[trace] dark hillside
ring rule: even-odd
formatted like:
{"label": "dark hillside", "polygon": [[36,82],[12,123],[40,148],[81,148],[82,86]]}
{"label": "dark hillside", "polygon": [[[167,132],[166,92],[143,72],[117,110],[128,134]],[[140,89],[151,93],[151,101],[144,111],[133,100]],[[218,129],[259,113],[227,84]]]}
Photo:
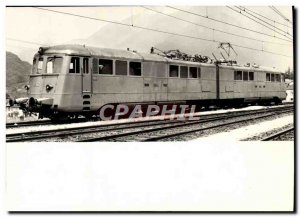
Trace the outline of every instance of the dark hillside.
{"label": "dark hillside", "polygon": [[6,92],[9,96],[13,98],[23,96],[26,92],[24,88],[24,85],[28,82],[31,69],[32,65],[27,62],[23,61],[15,54],[10,52],[6,52]]}

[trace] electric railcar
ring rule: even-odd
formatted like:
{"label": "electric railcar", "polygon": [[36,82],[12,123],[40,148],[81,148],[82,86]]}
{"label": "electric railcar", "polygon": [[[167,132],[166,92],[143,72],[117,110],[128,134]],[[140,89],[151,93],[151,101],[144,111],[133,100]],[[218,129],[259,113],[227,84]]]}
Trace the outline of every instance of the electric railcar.
{"label": "electric railcar", "polygon": [[97,114],[100,108],[107,104],[133,104],[137,103],[148,104],[178,103],[193,104],[204,106],[215,105],[219,106],[264,103],[280,103],[285,96],[284,74],[277,70],[255,66],[241,66],[236,64],[222,63],[202,63],[172,59],[154,54],[148,54],[127,50],[120,50],[74,45],[60,45],[51,47],[41,47],[34,57],[33,66],[28,85],[24,86],[28,91],[26,97],[11,100],[11,105],[17,104],[24,110],[39,113],[40,118],[47,117],[52,119],[80,115],[89,116]]}

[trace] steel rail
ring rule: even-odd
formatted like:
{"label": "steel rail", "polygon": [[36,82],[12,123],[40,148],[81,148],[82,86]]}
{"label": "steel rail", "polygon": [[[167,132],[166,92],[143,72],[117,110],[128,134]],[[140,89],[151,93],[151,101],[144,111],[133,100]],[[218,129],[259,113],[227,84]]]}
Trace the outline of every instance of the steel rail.
{"label": "steel rail", "polygon": [[[137,122],[133,122],[115,123],[111,124],[103,125],[83,126],[64,129],[57,129],[19,133],[8,134],[6,142],[17,142],[33,140],[48,138],[70,136],[74,135],[91,133],[106,132],[110,131],[119,130],[129,129],[141,127],[148,127],[160,125],[173,124],[187,122],[187,120],[172,120],[167,119],[163,120],[146,120]],[[219,120],[223,118],[237,117],[246,115],[247,114],[252,115],[250,114],[265,113],[275,111],[280,111],[292,108],[289,106],[285,106],[283,107],[275,108],[259,110],[260,111],[254,110],[238,111],[226,113],[218,114],[213,114],[202,116],[201,121],[210,121]],[[192,120],[188,122],[193,122]],[[112,128],[109,127],[116,127]]]}
{"label": "steel rail", "polygon": [[53,123],[50,121],[52,120],[44,120],[42,121],[30,121],[20,122],[16,122],[6,123],[6,128],[15,128],[20,127],[29,126],[44,125]]}
{"label": "steel rail", "polygon": [[274,134],[267,136],[260,140],[263,141],[270,141],[274,139],[283,135],[292,131],[294,131],[294,127],[290,127],[290,128],[282,130],[282,131],[274,133]]}
{"label": "steel rail", "polygon": [[[104,125],[92,126],[78,127],[66,129],[59,129],[40,131],[36,131],[24,133],[16,133],[7,135],[7,142],[15,142],[33,140],[48,138],[57,137],[76,135],[81,134],[94,133],[111,131],[116,130],[122,130],[135,128],[140,127],[148,127],[160,125],[165,124],[174,124],[179,123],[186,122],[186,120],[171,120],[165,119],[167,120],[152,120],[136,122],[126,123],[119,123]],[[219,114],[206,115],[201,121],[209,121],[218,120],[221,118],[225,118],[229,116],[228,113],[219,115]],[[244,112],[241,114],[233,113],[237,116],[241,116],[245,115]],[[117,128],[112,129],[107,127],[114,127],[115,125]],[[134,125],[132,126],[123,126],[124,125]],[[122,125],[123,127],[117,127]],[[266,112],[268,111],[263,111]]]}
{"label": "steel rail", "polygon": [[[123,133],[111,135],[91,138],[79,140],[78,142],[87,142],[102,141],[107,140],[114,139],[127,136],[138,135],[145,133],[149,133],[163,130],[167,130],[175,128],[182,127],[190,126],[202,123],[204,123],[203,119],[198,121],[190,122],[175,125],[167,126],[156,128],[151,129],[134,131],[130,132]],[[174,134],[164,135],[164,138],[168,137],[172,137],[178,135],[178,132]],[[270,114],[258,117],[258,118],[263,117],[268,117],[273,115],[276,114],[273,110],[271,114]],[[234,118],[242,116],[245,116],[245,114],[241,114],[236,116],[226,117],[229,118]],[[137,140],[140,141],[157,141],[155,140],[150,140],[154,137],[142,140]],[[216,121],[225,120],[223,119],[225,118],[219,118],[215,120],[213,121]],[[194,130],[189,130],[191,131],[185,131],[184,134],[192,132],[194,132]],[[265,112],[261,112],[257,113],[257,111],[255,114],[265,113],[271,111],[267,111]],[[287,112],[294,111],[292,110],[288,110]],[[253,113],[248,114],[252,116]],[[248,121],[246,120],[242,120],[241,122],[244,121]],[[250,118],[250,120],[252,119],[254,118]],[[279,112],[278,110],[277,113]],[[233,122],[236,123],[238,122]]]}

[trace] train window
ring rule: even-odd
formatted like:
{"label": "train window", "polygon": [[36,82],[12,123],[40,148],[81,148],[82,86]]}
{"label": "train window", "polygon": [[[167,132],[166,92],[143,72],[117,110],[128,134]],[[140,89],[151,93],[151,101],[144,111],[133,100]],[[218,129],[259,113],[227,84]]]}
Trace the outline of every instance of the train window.
{"label": "train window", "polygon": [[112,75],[113,73],[113,61],[111,60],[101,59],[100,58],[98,62],[99,74],[101,74]]}
{"label": "train window", "polygon": [[88,58],[84,58],[83,61],[83,74],[88,74],[89,72],[89,59]]}
{"label": "train window", "polygon": [[178,70],[179,67],[175,65],[170,65],[169,70],[169,77],[178,77],[179,71],[178,73],[179,69]]}
{"label": "train window", "polygon": [[116,73],[116,75],[125,75],[126,77],[127,73],[127,61],[124,61],[116,60],[115,65],[116,63],[116,69],[115,67]]}
{"label": "train window", "polygon": [[242,71],[234,71],[234,80],[242,80]]}
{"label": "train window", "polygon": [[249,72],[249,80],[252,81],[254,80],[254,72]]}
{"label": "train window", "polygon": [[60,73],[62,66],[62,57],[48,57],[47,60],[47,64],[46,73],[50,74],[55,73],[55,74]]}
{"label": "train window", "polygon": [[43,57],[40,57],[38,63],[37,68],[37,72],[38,74],[42,73],[43,67]]}
{"label": "train window", "polygon": [[36,71],[36,66],[37,68],[36,63],[37,62],[35,57],[33,60],[32,68],[32,72],[30,73],[34,74]]}
{"label": "train window", "polygon": [[266,73],[266,81],[271,81],[270,73]]}
{"label": "train window", "polygon": [[188,67],[184,66],[180,66],[180,78],[188,78]]}
{"label": "train window", "polygon": [[197,69],[198,70],[201,68],[194,67],[190,67],[189,70],[189,78],[197,78],[198,77],[197,73]]}
{"label": "train window", "polygon": [[141,76],[141,62],[130,62],[129,65],[129,75],[137,76]]}
{"label": "train window", "polygon": [[198,77],[201,78],[201,69],[202,68],[198,67]]}
{"label": "train window", "polygon": [[280,82],[280,75],[278,74],[275,75],[275,80],[276,82]]}
{"label": "train window", "polygon": [[271,82],[274,82],[275,80],[275,76],[272,72],[271,77]]}
{"label": "train window", "polygon": [[284,74],[281,74],[281,82],[285,82],[285,78]]}
{"label": "train window", "polygon": [[248,81],[248,71],[243,71],[243,79],[244,81]]}
{"label": "train window", "polygon": [[53,73],[53,63],[50,59],[50,62],[48,57],[46,68],[46,73],[51,74]]}
{"label": "train window", "polygon": [[72,57],[71,60],[69,69],[69,73],[80,73],[80,59],[77,57]]}

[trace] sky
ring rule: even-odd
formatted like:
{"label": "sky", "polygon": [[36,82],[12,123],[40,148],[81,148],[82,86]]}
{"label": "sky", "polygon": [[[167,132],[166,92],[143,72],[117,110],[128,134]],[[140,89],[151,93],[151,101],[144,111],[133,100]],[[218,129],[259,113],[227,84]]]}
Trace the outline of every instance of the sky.
{"label": "sky", "polygon": [[[77,41],[85,41],[103,29],[109,29],[112,25],[116,28],[120,28],[118,25],[110,24],[103,22],[60,14],[54,13],[29,7],[16,8],[18,7],[8,8],[6,10],[6,50],[17,54],[23,60],[31,62],[34,54],[38,49],[41,44],[49,45],[62,44]],[[162,17],[159,19],[160,23],[153,23],[153,20],[160,15],[140,7],[127,7],[123,6],[115,7],[104,6],[102,7],[62,7],[48,8],[54,10],[86,16],[95,18],[108,20],[130,24],[138,24],[146,27],[166,30],[181,33],[179,28],[182,22],[169,17]],[[274,34],[272,31],[254,22],[231,11],[225,7],[188,7],[180,6],[179,8],[184,9],[213,18],[239,25],[259,31]],[[199,17],[191,18],[194,15],[180,14],[180,17],[187,20],[192,20],[202,25],[207,25],[214,28],[264,40],[286,44],[290,43],[283,41],[231,27]],[[271,44],[252,43],[248,41],[249,45],[258,49],[263,49],[292,56],[292,46],[279,46]],[[289,58],[272,55],[264,55],[263,58],[274,58],[274,65],[281,70],[285,70],[293,65],[293,59]],[[247,7],[250,9],[280,23],[287,23],[278,15],[268,7]],[[194,26],[189,24],[191,29],[195,28],[195,33],[198,37],[205,36],[205,38],[215,38],[213,37],[226,38],[220,32],[213,35],[207,30],[198,32]],[[288,19],[292,20],[292,14],[291,7],[284,7],[276,6]],[[161,6],[159,7],[149,7],[167,14],[174,15],[174,10],[170,8]],[[234,38],[228,38],[228,34],[227,39],[234,43],[237,41],[243,46],[244,42]],[[36,45],[13,40],[12,39],[37,43]],[[275,25],[279,28],[292,31],[285,26]],[[181,41],[192,43],[196,43],[188,38]],[[179,45],[181,50],[185,49],[184,43]],[[253,51],[249,57],[250,63],[254,54]],[[116,34],[113,38],[116,40],[120,36]],[[241,52],[248,52],[246,49]],[[256,54],[260,55],[261,51]]]}

